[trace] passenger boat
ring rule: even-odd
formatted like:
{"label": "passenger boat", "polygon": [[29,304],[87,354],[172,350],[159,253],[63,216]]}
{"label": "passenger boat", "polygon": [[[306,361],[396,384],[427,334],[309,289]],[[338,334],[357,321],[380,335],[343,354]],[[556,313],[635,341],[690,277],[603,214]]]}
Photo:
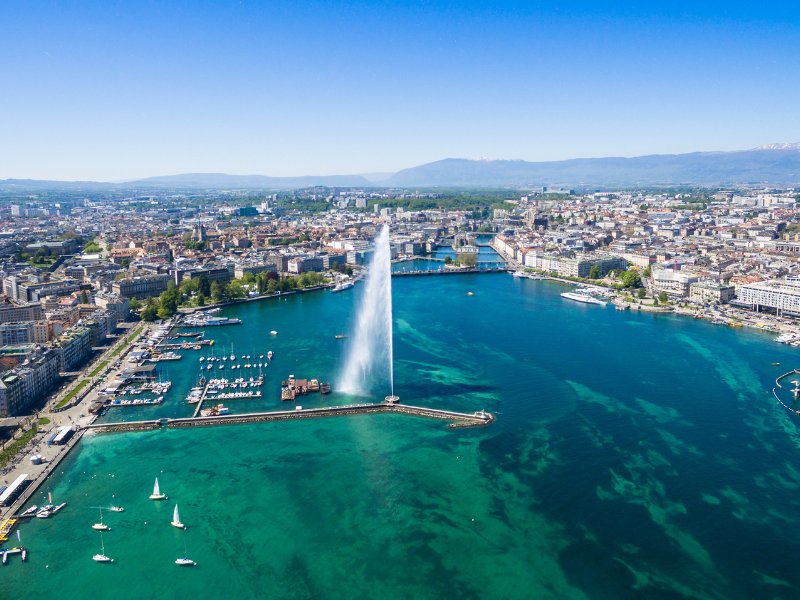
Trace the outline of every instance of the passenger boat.
{"label": "passenger boat", "polygon": [[603,301],[597,299],[584,293],[565,292],[560,295],[563,297],[575,301],[584,303],[595,304],[605,306],[608,304]]}
{"label": "passenger boat", "polygon": [[176,503],[173,514],[173,519],[171,525],[177,528],[182,529],[186,529],[185,525],[183,525],[180,521],[179,513],[178,509],[178,505]]}
{"label": "passenger boat", "polygon": [[156,477],[155,481],[153,493],[149,497],[149,499],[154,500],[166,500],[167,496],[161,493],[160,492],[159,485]]}
{"label": "passenger boat", "polygon": [[334,292],[340,292],[354,287],[354,283],[350,282],[344,282],[335,286],[331,291]]}
{"label": "passenger boat", "polygon": [[107,557],[104,553],[104,544],[103,539],[101,533],[101,553],[97,554],[92,557],[94,561],[99,562],[113,562],[113,559]]}

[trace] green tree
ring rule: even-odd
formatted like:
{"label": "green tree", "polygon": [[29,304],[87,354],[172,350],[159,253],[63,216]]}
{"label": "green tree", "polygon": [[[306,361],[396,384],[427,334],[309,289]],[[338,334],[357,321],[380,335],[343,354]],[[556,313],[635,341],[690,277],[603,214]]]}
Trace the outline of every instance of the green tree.
{"label": "green tree", "polygon": [[83,290],[81,294],[81,301],[80,299],[81,304],[87,304],[89,303],[87,294],[85,290]]}
{"label": "green tree", "polygon": [[625,287],[634,288],[641,286],[641,278],[638,272],[633,270],[629,270],[622,273],[621,277],[625,286]]}
{"label": "green tree", "polygon": [[206,305],[206,299],[203,294],[199,294],[197,298],[197,305],[201,307]]}
{"label": "green tree", "polygon": [[270,279],[267,283],[266,289],[266,293],[270,294],[274,294],[277,290],[278,288],[278,284],[276,280],[272,279]]}
{"label": "green tree", "polygon": [[209,296],[211,293],[211,286],[206,275],[202,273],[198,279],[198,292],[205,296]]}
{"label": "green tree", "polygon": [[466,267],[475,267],[477,264],[477,256],[473,253],[460,253],[458,257],[458,261],[461,266]]}
{"label": "green tree", "polygon": [[254,282],[255,281],[255,277],[252,273],[248,272],[249,273],[245,273],[242,279],[242,283],[246,284],[250,284]]}
{"label": "green tree", "polygon": [[155,320],[157,315],[157,311],[155,306],[149,305],[142,310],[140,314],[141,318],[145,321],[151,322]]}
{"label": "green tree", "polygon": [[589,278],[594,279],[598,279],[602,276],[601,275],[600,269],[598,265],[593,265],[595,266],[592,266],[589,272]]}
{"label": "green tree", "polygon": [[129,307],[130,309],[135,311],[139,309],[141,307],[141,303],[134,297],[129,300]]}
{"label": "green tree", "polygon": [[661,292],[658,297],[658,299],[661,303],[665,303],[668,301],[668,297],[666,293],[665,292]]}
{"label": "green tree", "polygon": [[646,290],[644,288],[640,288],[637,295],[639,299],[641,299],[645,298],[646,294]]}
{"label": "green tree", "polygon": [[130,263],[129,259],[125,258],[123,258],[120,263],[121,267],[126,269],[129,267]]}
{"label": "green tree", "polygon": [[87,244],[84,249],[85,254],[86,253],[99,253],[101,252],[101,248],[92,242],[92,243]]}
{"label": "green tree", "polygon": [[212,302],[217,303],[224,301],[223,293],[223,289],[219,281],[212,282],[210,287],[210,291]]}
{"label": "green tree", "polygon": [[450,265],[453,262],[451,257],[450,256],[446,256],[444,260],[444,264],[446,265]]}
{"label": "green tree", "polygon": [[645,277],[650,277],[651,275],[651,267],[649,266],[642,272],[642,276]]}

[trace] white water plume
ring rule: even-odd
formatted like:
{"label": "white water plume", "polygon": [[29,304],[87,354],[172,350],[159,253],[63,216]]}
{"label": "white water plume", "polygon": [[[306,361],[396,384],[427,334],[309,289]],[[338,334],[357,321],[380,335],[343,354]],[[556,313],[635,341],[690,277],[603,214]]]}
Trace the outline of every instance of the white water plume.
{"label": "white water plume", "polygon": [[340,388],[345,393],[365,395],[369,392],[368,380],[373,377],[382,375],[381,368],[385,367],[387,362],[392,395],[393,393],[392,307],[391,282],[391,253],[389,239],[389,226],[385,225],[375,241],[374,253],[369,268],[365,289],[358,310],[356,327],[342,377]]}

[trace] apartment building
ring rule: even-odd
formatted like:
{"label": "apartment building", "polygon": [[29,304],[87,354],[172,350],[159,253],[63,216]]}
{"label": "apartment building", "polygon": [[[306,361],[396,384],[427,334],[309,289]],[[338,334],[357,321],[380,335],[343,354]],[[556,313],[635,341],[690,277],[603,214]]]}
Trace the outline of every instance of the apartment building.
{"label": "apartment building", "polygon": [[153,275],[123,279],[112,284],[112,292],[118,295],[129,299],[134,297],[139,298],[147,298],[157,296],[168,289],[169,284],[173,277],[169,274],[155,274]]}

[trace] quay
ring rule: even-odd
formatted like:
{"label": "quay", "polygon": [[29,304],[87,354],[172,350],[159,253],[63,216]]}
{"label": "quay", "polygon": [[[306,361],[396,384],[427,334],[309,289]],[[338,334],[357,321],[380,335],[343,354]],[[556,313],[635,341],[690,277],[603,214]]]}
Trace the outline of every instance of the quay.
{"label": "quay", "polygon": [[[451,421],[458,427],[484,426],[493,422],[495,418],[493,414],[483,411],[476,412],[471,414],[391,403],[372,404],[368,403],[311,409],[299,409],[288,411],[279,411],[238,414],[229,414],[214,416],[113,423],[103,423],[88,425],[84,429],[99,432],[150,430],[163,428],[207,426],[328,417],[347,416],[362,414],[393,413]],[[195,415],[199,414],[199,403]]]}

